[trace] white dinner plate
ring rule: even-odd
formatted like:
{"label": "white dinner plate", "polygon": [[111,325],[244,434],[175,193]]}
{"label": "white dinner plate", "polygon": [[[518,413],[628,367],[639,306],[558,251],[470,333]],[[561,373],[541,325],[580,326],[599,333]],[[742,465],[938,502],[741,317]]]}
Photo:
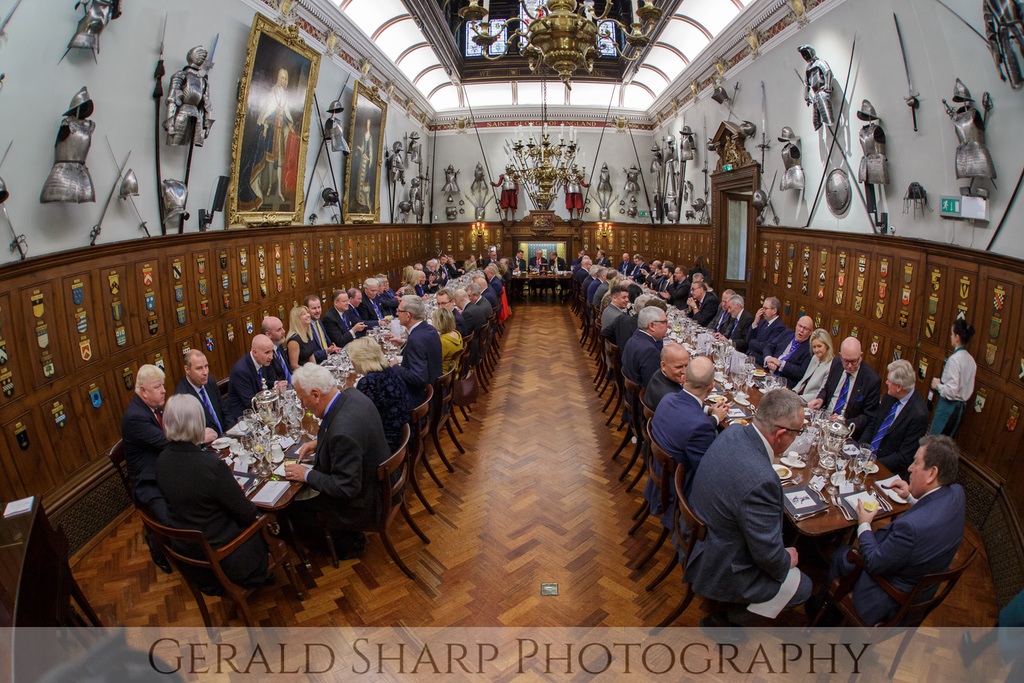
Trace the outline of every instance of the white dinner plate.
{"label": "white dinner plate", "polygon": [[788,479],[792,477],[792,470],[788,467],[781,465],[773,464],[773,468],[778,476],[783,480]]}
{"label": "white dinner plate", "polygon": [[806,464],[798,458],[791,458],[787,456],[781,459],[781,462],[788,467],[795,469],[805,468]]}
{"label": "white dinner plate", "polygon": [[220,450],[228,448],[237,443],[234,439],[226,437],[220,437],[212,442],[211,446],[215,449]]}

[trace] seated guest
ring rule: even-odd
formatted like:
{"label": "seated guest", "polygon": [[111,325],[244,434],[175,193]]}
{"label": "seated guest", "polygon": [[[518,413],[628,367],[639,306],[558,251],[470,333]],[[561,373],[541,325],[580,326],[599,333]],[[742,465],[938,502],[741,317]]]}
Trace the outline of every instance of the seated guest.
{"label": "seated guest", "polygon": [[379,412],[370,399],[356,388],[340,392],[333,377],[323,366],[308,364],[297,370],[293,385],[301,405],[322,420],[316,440],[303,444],[298,451],[301,459],[313,453],[315,459],[312,467],[296,463],[285,465],[286,478],[293,481],[301,481],[322,494],[302,501],[294,500],[287,511],[302,524],[317,526],[316,513],[326,513],[338,529],[349,530],[344,534],[333,534],[339,558],[352,559],[361,555],[365,548],[365,537],[357,530],[375,525],[382,505],[375,469],[391,455]]}
{"label": "seated guest", "polygon": [[686,312],[688,299],[691,298],[691,289],[692,281],[685,274],[683,267],[676,267],[673,277],[673,280],[667,287],[665,292],[659,294],[664,299],[671,305],[682,311]]}
{"label": "seated guest", "polygon": [[634,264],[630,257],[629,253],[623,253],[620,262],[617,267],[618,272],[625,277],[631,276],[633,274]]}
{"label": "seated guest", "polygon": [[386,358],[378,343],[369,337],[354,341],[346,350],[355,372],[363,376],[354,386],[369,398],[376,407],[379,413],[390,450],[394,452],[400,445],[402,426],[409,422],[410,413],[414,406],[408,388],[396,369],[389,366]]}
{"label": "seated guest", "polygon": [[[156,462],[156,481],[167,505],[170,525],[178,528],[200,531],[213,548],[225,547],[260,516],[257,507],[247,498],[235,479],[231,470],[218,453],[203,447],[206,429],[203,408],[194,397],[182,393],[168,398],[163,418],[168,443]],[[268,548],[262,535],[256,534],[220,562],[221,569],[230,581],[243,587],[255,587],[264,584],[268,577]],[[204,593],[218,595],[224,591],[212,571],[184,565],[181,569],[188,579]],[[184,544],[179,550],[182,554],[199,559],[205,559],[200,549],[191,544]]]}
{"label": "seated guest", "polygon": [[378,284],[378,303],[384,315],[393,315],[397,307],[397,298],[394,291],[390,288],[388,278],[386,274],[380,273],[376,277]]}
{"label": "seated guest", "polygon": [[425,293],[430,294],[436,293],[440,286],[440,282],[441,276],[439,272],[439,262],[435,259],[431,259],[426,262],[424,271],[425,277]]}
{"label": "seated guest", "polygon": [[789,388],[793,388],[802,377],[810,362],[811,355],[809,338],[814,328],[813,320],[808,316],[803,316],[798,320],[795,331],[792,336],[783,337],[767,350],[763,368],[785,379]]}
{"label": "seated guest", "polygon": [[656,372],[649,382],[643,394],[642,401],[647,408],[654,411],[665,397],[675,394],[682,390],[687,368],[691,359],[690,353],[681,345],[667,340],[663,345],[660,360],[660,372]]}
{"label": "seated guest", "polygon": [[717,317],[719,306],[719,300],[713,292],[708,291],[707,286],[701,281],[691,284],[691,295],[687,302],[687,316],[702,326],[706,327]]}
{"label": "seated guest", "polygon": [[610,269],[605,269],[604,273],[604,277],[595,290],[591,299],[592,304],[599,309],[598,311],[599,315],[603,310],[601,303],[605,295],[613,285],[625,281],[617,272]]}
{"label": "seated guest", "polygon": [[[457,305],[461,307],[464,320],[469,333],[474,335],[470,350],[470,363],[473,367],[477,365],[482,332],[487,325],[488,317],[490,313],[489,304],[480,297],[478,285],[471,284],[465,289],[456,290],[455,295]],[[472,302],[470,292],[475,290],[475,298],[483,305]]]}
{"label": "seated guest", "polygon": [[832,338],[826,330],[819,328],[813,331],[810,336],[810,345],[812,356],[803,376],[792,389],[806,402],[809,402],[818,396],[826,381],[834,354],[832,344]]}
{"label": "seated guest", "polygon": [[594,305],[594,298],[597,291],[607,280],[606,276],[608,269],[598,266],[594,266],[591,270],[592,281],[588,285],[586,291],[586,300],[589,305]]}
{"label": "seated guest", "polygon": [[752,323],[747,346],[747,354],[753,356],[757,365],[763,365],[766,351],[774,347],[780,337],[788,336],[789,330],[779,318],[779,312],[781,305],[778,299],[774,297],[767,297],[761,307],[756,313]]}
{"label": "seated guest", "polygon": [[564,259],[558,256],[557,252],[553,251],[549,254],[548,260],[549,270],[556,271],[566,271],[566,264]]}
{"label": "seated guest", "polygon": [[289,367],[292,372],[305,363],[314,361],[316,345],[312,337],[310,321],[311,317],[308,309],[304,306],[294,306],[290,312],[289,319],[289,327],[287,335],[287,350]]}
{"label": "seated guest", "polygon": [[[689,498],[691,486],[702,457],[718,435],[717,426],[724,422],[730,407],[725,401],[716,404],[710,411],[710,417],[705,411],[704,402],[714,389],[715,366],[712,360],[704,355],[691,360],[688,365],[682,390],[666,397],[658,405],[651,426],[652,435],[656,443],[673,457],[677,464],[685,468],[684,493]],[[643,496],[651,503],[653,514],[663,514],[672,510],[661,510],[654,493],[654,485],[649,482]],[[671,515],[666,515],[668,522],[664,525],[671,528]]]}
{"label": "seated guest", "polygon": [[734,290],[728,289],[721,293],[719,307],[719,311],[711,322],[707,325],[707,329],[713,334],[720,334],[720,328],[725,328],[727,322],[731,323],[732,318],[729,309],[729,299],[736,294]]}
{"label": "seated guest", "polygon": [[126,409],[122,419],[122,442],[129,479],[135,504],[149,512],[159,520],[168,520],[166,505],[156,481],[156,468],[158,456],[167,445],[162,423],[162,413],[166,393],[164,372],[157,366],[147,364],[141,366],[136,374],[135,392]]}
{"label": "seated guest", "polygon": [[530,268],[537,270],[548,267],[548,260],[543,255],[543,249],[537,249],[534,257],[530,262]]}
{"label": "seated guest", "polygon": [[432,385],[442,373],[442,357],[441,342],[437,331],[424,321],[425,315],[425,304],[421,297],[405,296],[400,303],[397,314],[401,324],[407,331],[400,366],[396,359],[393,363],[409,389],[414,405],[419,405],[425,400],[426,385]]}
{"label": "seated guest", "polygon": [[[705,452],[691,486],[690,507],[707,525],[707,538],[698,541],[688,561],[685,576],[696,594],[715,601],[746,605],[724,613],[717,613],[701,620],[701,626],[724,626],[750,623],[748,612],[774,619],[783,607],[803,604],[811,594],[811,580],[797,569],[798,552],[783,543],[783,496],[780,479],[772,467],[771,459],[784,453],[803,429],[803,402],[789,389],[778,389],[763,395],[751,425],[727,428]],[[780,601],[777,605],[763,605],[776,598]]]}
{"label": "seated guest", "polygon": [[726,340],[731,342],[738,351],[745,352],[747,348],[749,331],[754,317],[744,309],[745,301],[741,295],[732,294],[727,298],[723,298],[720,307],[724,310],[721,321],[713,330],[713,335],[717,341]]}
{"label": "seated guest", "polygon": [[611,267],[611,262],[604,251],[599,249],[594,260],[594,264],[609,268]]}
{"label": "seated guest", "polygon": [[[875,624],[891,618],[897,610],[897,602],[869,577],[867,573],[884,578],[898,591],[910,591],[924,575],[947,571],[962,542],[965,524],[965,492],[957,480],[959,453],[954,440],[944,436],[927,436],[922,438],[909,469],[909,484],[898,479],[891,485],[894,492],[911,501],[911,508],[882,528],[872,531],[871,524],[878,510],[867,512],[857,505],[859,551],[867,571],[860,574],[853,586],[852,602],[859,616],[868,624]],[[836,577],[850,575],[856,567],[845,557],[852,546],[842,546],[835,551],[826,586]],[[931,595],[918,596],[923,599],[934,596],[934,586]]]}
{"label": "seated guest", "polygon": [[490,304],[492,311],[499,311],[501,307],[499,299],[494,290],[489,284],[486,278],[482,276],[473,277],[473,282],[480,287],[480,295]]}
{"label": "seated guest", "polygon": [[580,267],[573,276],[576,281],[580,283],[582,297],[584,296],[588,290],[590,282],[592,282],[593,278],[591,272],[595,266],[592,263],[589,257],[584,257]]}
{"label": "seated guest", "polygon": [[332,299],[332,305],[322,316],[323,325],[328,337],[337,347],[342,348],[359,336],[366,328],[365,322],[352,323],[349,313],[350,302],[348,293],[344,290],[335,290]]}
{"label": "seated guest", "polygon": [[874,417],[859,438],[862,444],[869,444],[872,450],[876,452],[878,461],[883,464],[893,473],[908,479],[908,468],[913,460],[920,438],[925,435],[928,425],[929,413],[925,399],[915,391],[915,374],[911,363],[903,358],[888,364],[886,382],[887,390]]}
{"label": "seated guest", "polygon": [[447,273],[449,280],[453,280],[459,277],[460,275],[465,273],[465,271],[459,269],[453,256],[449,255],[447,259],[447,263],[443,266]]}
{"label": "seated guest", "polygon": [[711,276],[704,266],[704,259],[702,255],[697,255],[694,265],[688,272],[689,277],[692,278],[699,272],[706,280]]}
{"label": "seated guest", "polygon": [[209,366],[206,356],[200,351],[192,348],[185,356],[184,370],[185,376],[177,386],[174,394],[190,394],[196,398],[204,408],[206,426],[218,437],[235,424],[228,420],[222,405],[221,396],[217,381],[209,375]]}
{"label": "seated guest", "polygon": [[455,322],[455,329],[463,339],[471,332],[463,314],[456,306],[456,301],[454,292],[450,289],[445,288],[438,291],[435,298],[437,306],[449,310],[453,315]]}
{"label": "seated guest", "polygon": [[872,420],[879,407],[880,379],[873,369],[862,363],[862,348],[859,340],[853,337],[847,337],[841,344],[839,357],[833,359],[826,382],[817,398],[808,403],[808,408],[812,409],[825,408],[829,414],[843,416],[847,422],[856,425],[851,437],[857,439]]}
{"label": "seated guest", "polygon": [[[517,251],[514,259],[510,265],[515,271],[524,272],[527,270],[527,263],[524,256],[524,251],[520,249]],[[578,266],[579,258],[573,261],[574,272]]]}
{"label": "seated guest", "polygon": [[455,319],[452,311],[439,306],[433,313],[431,321],[441,341],[442,361],[442,367],[441,374],[446,374],[454,368],[455,362],[455,356],[463,349],[463,342],[461,334],[456,330]]}
{"label": "seated guest", "polygon": [[668,331],[667,313],[656,307],[649,306],[642,309],[637,316],[637,330],[623,349],[621,358],[623,375],[642,387],[646,387],[651,378],[660,370],[660,357],[664,339]]}
{"label": "seated guest", "polygon": [[667,291],[668,286],[672,281],[672,274],[674,271],[674,266],[670,261],[666,261],[660,265],[658,269],[652,272],[652,276],[646,280],[646,284],[652,291],[659,294]]}
{"label": "seated guest", "polygon": [[488,252],[488,258],[485,264],[486,265],[494,264],[498,263],[499,259],[497,254],[497,250],[496,246],[490,246]]}
{"label": "seated guest", "polygon": [[492,290],[499,302],[504,289],[502,280],[498,273],[499,269],[498,264],[489,264],[484,271],[485,276],[488,285]]}
{"label": "seated guest", "polygon": [[667,304],[663,301],[654,298],[648,295],[641,295],[636,298],[634,302],[634,312],[625,316],[619,316],[613,324],[615,343],[622,352],[630,340],[637,330],[637,316],[642,309],[649,306],[654,306],[667,313]]}
{"label": "seated guest", "polygon": [[416,275],[416,282],[410,283],[406,286],[411,286],[416,296],[424,296],[427,292],[427,281],[425,272],[417,268]]}
{"label": "seated guest", "polygon": [[254,335],[251,345],[251,350],[235,363],[230,374],[226,420],[232,424],[238,421],[244,411],[251,408],[253,396],[266,389],[281,389],[288,384],[273,362],[276,356],[276,347],[269,337],[263,334]]}
{"label": "seated guest", "polygon": [[641,254],[638,253],[633,256],[633,266],[631,274],[635,282],[643,284],[650,273],[650,267],[645,263]]}
{"label": "seated guest", "polygon": [[322,307],[319,297],[315,294],[309,294],[303,302],[310,314],[310,331],[314,347],[314,361],[318,363],[325,361],[329,354],[339,352],[340,348],[331,342],[321,320],[322,312]]}
{"label": "seated guest", "polygon": [[621,284],[619,284],[610,289],[610,299],[609,304],[602,313],[601,322],[601,335],[611,341],[614,341],[614,332],[613,325],[616,319],[621,315],[625,315],[629,301],[629,295],[628,288]]}
{"label": "seated guest", "polygon": [[[574,275],[580,268],[582,263],[582,259],[586,256],[586,252],[583,248],[578,251],[577,257],[574,258],[571,263],[571,268]],[[517,259],[523,255],[521,251],[517,253]]]}
{"label": "seated guest", "polygon": [[375,321],[365,321],[359,312],[359,308],[362,303],[362,293],[360,289],[356,288],[350,288],[347,292],[349,299],[349,306],[346,314],[350,327],[354,327],[356,324],[363,323],[364,327],[363,331],[357,334],[357,337],[362,337],[366,335],[366,329],[373,326]]}
{"label": "seated guest", "polygon": [[[385,310],[380,299],[379,291],[380,287],[378,280],[374,278],[367,278],[363,283],[363,289],[360,302],[357,305],[357,311],[361,320],[368,323],[381,320],[386,315]],[[350,306],[353,303],[350,297]]]}
{"label": "seated guest", "polygon": [[274,357],[271,361],[271,366],[279,380],[284,380],[286,384],[290,384],[291,378],[291,371],[288,361],[286,349],[287,334],[281,320],[274,316],[268,316],[263,319],[261,326],[261,333],[271,339],[275,346],[275,352]]}

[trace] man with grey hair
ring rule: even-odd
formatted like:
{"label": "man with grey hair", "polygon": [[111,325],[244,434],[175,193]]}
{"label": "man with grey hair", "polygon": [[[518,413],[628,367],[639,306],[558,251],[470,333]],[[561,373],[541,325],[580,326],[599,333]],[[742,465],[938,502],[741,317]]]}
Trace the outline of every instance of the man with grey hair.
{"label": "man with grey hair", "polygon": [[594,292],[592,300],[593,305],[599,309],[600,309],[603,299],[609,290],[611,280],[616,277],[617,273],[610,269],[605,269],[603,275]]}
{"label": "man with grey hair", "polygon": [[745,299],[740,295],[734,294],[727,299],[722,301],[722,306],[728,311],[728,317],[714,334],[715,338],[719,340],[728,339],[739,352],[747,352],[753,316],[745,308]]}
{"label": "man with grey hair", "polygon": [[408,332],[403,348],[401,364],[397,359],[391,363],[403,379],[410,391],[414,407],[419,405],[426,399],[426,387],[433,384],[442,373],[442,351],[440,337],[434,328],[424,322],[425,314],[425,305],[422,298],[413,296],[405,296],[400,303],[397,314],[399,322]]}
{"label": "man with grey hair", "polygon": [[479,287],[481,296],[490,304],[492,310],[496,311],[500,310],[500,302],[493,289],[489,285],[486,278],[482,276],[477,276],[473,278],[473,283]]}
{"label": "man with grey hair", "polygon": [[488,284],[493,291],[499,302],[504,288],[501,278],[499,275],[499,269],[497,264],[492,263],[487,266],[484,271]]}
{"label": "man with grey hair", "polygon": [[378,283],[378,292],[377,301],[385,315],[393,315],[398,303],[395,293],[390,287],[388,277],[386,273],[379,273],[375,278]]}
{"label": "man with grey hair", "polygon": [[596,266],[591,269],[591,274],[594,280],[588,285],[587,294],[587,302],[592,305],[599,303],[594,301],[595,295],[599,287],[606,282],[608,269],[600,266]]}
{"label": "man with grey hair", "polygon": [[733,289],[727,289],[720,295],[720,300],[719,313],[711,323],[707,326],[710,331],[715,334],[720,332],[720,328],[724,326],[725,322],[731,319],[731,315],[729,311],[729,299],[736,294]]}
{"label": "man with grey hair", "polygon": [[573,276],[576,281],[582,283],[589,275],[590,268],[593,266],[593,262],[589,256],[584,255],[580,261],[577,267],[574,268]]}
{"label": "man with grey hair", "polygon": [[379,281],[375,278],[367,278],[363,283],[360,300],[356,307],[357,312],[360,318],[370,326],[377,324],[386,314],[379,297]]}
{"label": "man with grey hair", "polygon": [[175,394],[187,394],[196,398],[203,407],[205,415],[206,426],[212,430],[214,439],[232,427],[234,423],[229,421],[222,405],[220,391],[216,380],[209,375],[209,364],[205,355],[197,349],[191,349],[185,356],[184,368],[185,376],[176,387]]}
{"label": "man with grey hair", "polygon": [[340,559],[353,559],[361,555],[365,547],[365,538],[359,530],[375,524],[382,504],[375,469],[391,455],[379,413],[372,401],[355,388],[340,392],[330,372],[321,366],[308,363],[295,371],[293,385],[301,405],[321,420],[316,440],[301,445],[298,453],[300,462],[312,454],[313,466],[296,463],[285,466],[285,477],[290,480],[303,482],[323,495],[292,503],[287,512],[311,527],[317,525],[316,513],[326,513],[332,520],[332,526],[343,530],[342,534],[332,534]]}
{"label": "man with grey hair", "polygon": [[426,278],[426,283],[425,292],[430,294],[435,293],[439,289],[441,276],[439,269],[439,265],[437,259],[431,259],[426,262],[426,267],[424,271]]}
{"label": "man with grey hair", "polygon": [[456,329],[464,339],[471,332],[462,313],[457,307],[454,292],[448,288],[442,288],[436,295],[435,300],[438,308],[445,308],[452,312],[455,319]]}
{"label": "man with grey hair", "polygon": [[290,384],[291,377],[286,346],[286,331],[281,320],[274,316],[268,316],[262,320],[261,333],[269,338],[275,346],[275,353],[271,363],[277,377]]}
{"label": "man with grey hair", "polygon": [[276,348],[272,340],[267,335],[259,334],[253,337],[250,351],[235,363],[230,374],[226,412],[225,419],[232,424],[238,421],[244,411],[251,408],[252,397],[267,388],[280,389],[288,384],[283,377],[279,377],[272,362],[275,357]]}
{"label": "man with grey hair", "polygon": [[774,619],[785,606],[794,606],[806,602],[811,592],[811,579],[797,569],[798,554],[795,548],[783,546],[783,494],[780,479],[772,467],[772,457],[782,455],[803,430],[803,401],[789,389],[778,389],[763,395],[752,425],[727,428],[705,452],[691,486],[690,507],[707,525],[707,538],[698,541],[687,563],[685,580],[691,582],[695,593],[708,599],[746,606],[723,613],[716,613],[701,620],[701,626],[724,626],[749,624],[753,618],[747,612]]}
{"label": "man with grey hair", "polygon": [[771,348],[783,337],[788,335],[789,331],[779,317],[779,312],[782,305],[776,297],[767,297],[761,307],[757,312],[752,322],[747,351],[749,355],[754,356],[756,362],[759,366],[763,364],[766,351]]}
{"label": "man with grey hair", "polygon": [[650,380],[660,368],[660,357],[664,339],[668,331],[667,313],[656,306],[648,306],[640,310],[637,319],[637,330],[621,352],[622,373],[629,379],[645,388]]}
{"label": "man with grey hair", "polygon": [[479,358],[479,346],[483,330],[487,325],[490,310],[489,305],[479,294],[479,286],[471,284],[465,289],[456,290],[455,295],[456,302],[461,311],[468,329],[474,336],[470,349],[470,363],[475,367]]}
{"label": "man with grey hair", "polygon": [[877,454],[878,461],[886,466],[889,470],[905,479],[909,477],[908,468],[913,461],[920,439],[927,431],[929,415],[926,401],[915,389],[915,374],[911,363],[903,358],[889,363],[886,382],[887,392],[873,418],[860,438],[861,444],[868,444]]}

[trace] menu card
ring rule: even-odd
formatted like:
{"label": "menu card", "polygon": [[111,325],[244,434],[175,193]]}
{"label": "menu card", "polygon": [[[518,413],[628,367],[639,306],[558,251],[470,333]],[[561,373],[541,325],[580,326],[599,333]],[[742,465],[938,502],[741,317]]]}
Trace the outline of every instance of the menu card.
{"label": "menu card", "polygon": [[291,481],[268,481],[251,499],[253,503],[260,505],[273,505],[281,498],[291,485]]}
{"label": "menu card", "polygon": [[235,470],[232,473],[236,481],[243,490],[244,494],[248,495],[254,488],[258,485],[259,481],[256,476],[247,472],[242,472]]}
{"label": "menu card", "polygon": [[787,512],[795,521],[824,509],[828,506],[818,492],[806,485],[787,487],[784,491],[784,504]]}

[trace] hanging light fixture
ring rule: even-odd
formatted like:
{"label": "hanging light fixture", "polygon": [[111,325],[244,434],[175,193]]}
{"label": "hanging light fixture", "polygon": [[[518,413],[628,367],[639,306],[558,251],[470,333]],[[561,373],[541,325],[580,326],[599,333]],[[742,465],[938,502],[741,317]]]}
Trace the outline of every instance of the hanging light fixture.
{"label": "hanging light fixture", "polygon": [[[640,57],[639,49],[648,45],[655,27],[664,12],[647,0],[632,0],[631,25],[628,27],[617,19],[608,17],[613,2],[607,0],[603,12],[597,16],[591,3],[580,4],[575,0],[548,0],[533,13],[523,0],[519,2],[527,19],[513,17],[492,26],[487,21],[489,0],[470,0],[467,6],[459,10],[459,15],[470,24],[474,33],[473,41],[483,48],[483,57],[495,61],[505,56],[516,37],[522,37],[526,43],[521,52],[527,57],[530,70],[535,71],[542,63],[552,69],[570,89],[572,76],[581,68],[588,72],[592,71],[595,57],[599,53],[598,44],[600,39],[612,37],[601,27],[610,22],[623,31],[626,45],[638,49],[632,56],[624,55],[616,41],[612,41],[619,56],[632,62]],[[519,26],[506,39],[504,51],[492,57],[489,49],[513,23]]]}

